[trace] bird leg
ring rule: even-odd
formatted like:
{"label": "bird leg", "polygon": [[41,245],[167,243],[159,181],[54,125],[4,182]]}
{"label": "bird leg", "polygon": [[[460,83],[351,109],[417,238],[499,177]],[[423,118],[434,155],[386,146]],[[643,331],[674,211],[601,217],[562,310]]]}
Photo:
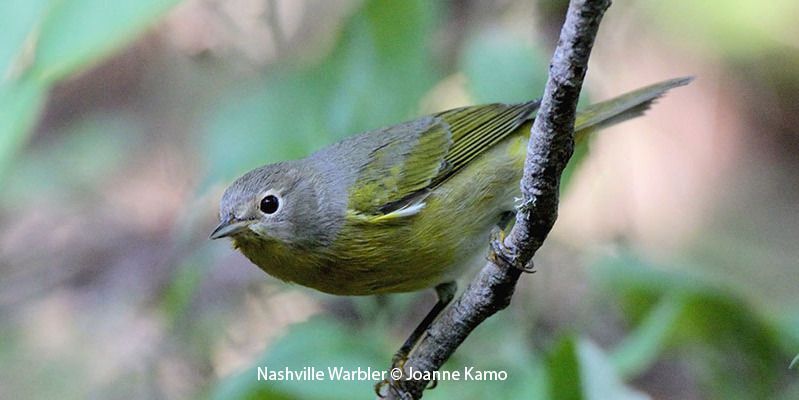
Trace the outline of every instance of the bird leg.
{"label": "bird leg", "polygon": [[457,283],[453,281],[440,284],[435,287],[438,301],[409,336],[397,352],[392,359],[392,367],[397,367],[402,368],[410,352],[423,334],[441,312],[453,300],[457,287]]}
{"label": "bird leg", "polygon": [[532,259],[527,265],[520,265],[516,259],[515,255],[512,250],[505,247],[504,243],[505,235],[505,231],[516,214],[512,211],[508,211],[501,215],[497,225],[491,230],[489,244],[490,242],[491,251],[488,256],[488,259],[498,265],[503,265],[512,267],[520,270],[526,273],[535,273],[534,266]]}
{"label": "bird leg", "polygon": [[[404,371],[404,365],[411,351],[425,332],[435,319],[446,307],[453,299],[458,287],[455,281],[438,284],[435,289],[438,298],[437,302],[424,318],[413,331],[392,358],[392,369],[398,368]],[[392,383],[387,379],[380,382],[375,386],[375,390],[378,396],[382,397],[381,392],[384,385]],[[431,388],[437,384],[433,382]]]}

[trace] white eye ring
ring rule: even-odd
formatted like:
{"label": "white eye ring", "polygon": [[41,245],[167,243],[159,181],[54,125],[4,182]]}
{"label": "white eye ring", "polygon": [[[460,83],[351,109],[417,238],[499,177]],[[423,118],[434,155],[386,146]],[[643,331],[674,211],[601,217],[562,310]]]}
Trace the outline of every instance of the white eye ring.
{"label": "white eye ring", "polygon": [[259,210],[264,214],[268,215],[272,215],[278,212],[282,207],[282,201],[281,197],[272,191],[267,191],[261,198],[258,205]]}

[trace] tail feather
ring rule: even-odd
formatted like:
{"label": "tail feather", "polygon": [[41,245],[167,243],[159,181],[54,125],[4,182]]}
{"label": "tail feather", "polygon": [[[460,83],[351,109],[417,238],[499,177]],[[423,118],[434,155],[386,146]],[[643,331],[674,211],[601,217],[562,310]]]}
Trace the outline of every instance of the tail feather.
{"label": "tail feather", "polygon": [[623,122],[642,115],[660,97],[673,88],[686,85],[692,81],[694,77],[682,77],[669,80],[648,86],[603,102],[594,104],[579,112],[575,121],[575,140],[579,141],[584,139],[590,132]]}

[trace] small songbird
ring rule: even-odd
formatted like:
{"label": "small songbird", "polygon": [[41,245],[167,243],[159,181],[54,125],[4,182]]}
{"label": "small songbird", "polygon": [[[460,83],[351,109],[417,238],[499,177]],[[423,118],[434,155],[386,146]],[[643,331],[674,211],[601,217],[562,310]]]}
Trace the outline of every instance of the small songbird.
{"label": "small songbird", "polygon": [[[440,301],[401,349],[398,357],[406,356],[426,327],[454,296],[454,281],[480,252],[486,251],[490,231],[514,210],[514,198],[520,196],[519,186],[531,125],[540,102],[531,101],[519,104],[490,104],[452,109],[393,126],[356,135],[331,145],[303,159],[266,165],[246,173],[227,188],[221,200],[219,215],[221,222],[211,235],[211,239],[230,237],[235,247],[265,272],[277,278],[336,295],[366,295],[412,291],[435,287]],[[575,139],[580,142],[591,131],[641,115],[655,100],[669,89],[687,84],[691,78],[678,78],[650,86],[592,106],[577,114],[575,125]]]}

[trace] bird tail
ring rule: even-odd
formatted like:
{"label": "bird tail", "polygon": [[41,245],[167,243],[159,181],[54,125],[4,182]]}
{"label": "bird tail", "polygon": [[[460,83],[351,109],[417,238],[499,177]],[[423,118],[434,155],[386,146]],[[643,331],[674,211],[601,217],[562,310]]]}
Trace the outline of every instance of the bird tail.
{"label": "bird tail", "polygon": [[673,88],[686,85],[692,81],[694,77],[682,77],[665,81],[642,88],[600,103],[593,104],[584,110],[578,112],[575,121],[575,140],[579,142],[585,139],[590,132],[623,122],[642,115],[660,97]]}

